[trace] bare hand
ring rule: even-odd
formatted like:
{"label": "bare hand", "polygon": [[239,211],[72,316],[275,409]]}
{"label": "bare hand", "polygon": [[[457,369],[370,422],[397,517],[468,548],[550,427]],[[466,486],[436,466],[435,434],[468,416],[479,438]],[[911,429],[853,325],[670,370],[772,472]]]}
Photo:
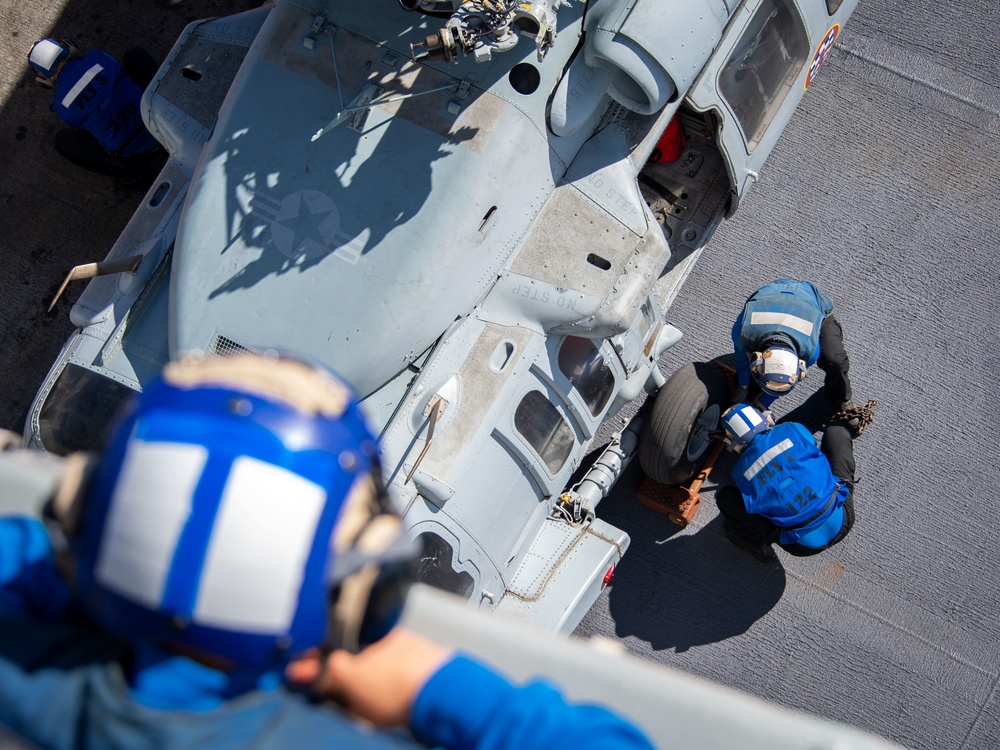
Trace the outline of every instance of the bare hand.
{"label": "bare hand", "polygon": [[358,716],[380,726],[393,727],[408,724],[415,699],[428,680],[451,657],[452,651],[410,631],[397,626],[384,638],[355,655],[342,650],[335,651],[328,655],[324,663],[317,651],[289,664],[285,674],[290,683],[310,687],[321,697],[336,699]]}

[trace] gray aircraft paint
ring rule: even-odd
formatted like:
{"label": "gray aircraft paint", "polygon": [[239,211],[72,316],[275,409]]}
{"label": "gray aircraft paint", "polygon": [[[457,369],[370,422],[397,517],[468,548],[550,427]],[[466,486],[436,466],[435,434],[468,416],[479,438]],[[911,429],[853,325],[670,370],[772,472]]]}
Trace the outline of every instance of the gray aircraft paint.
{"label": "gray aircraft paint", "polygon": [[[845,2],[832,18],[823,3],[791,3],[802,18],[809,53],[753,149],[715,83],[763,0],[736,3],[603,1],[559,8],[557,38],[541,63],[529,39],[478,64],[470,55],[457,62],[409,62],[410,46],[442,26],[443,19],[404,13],[396,3],[382,0],[361,12],[342,3],[280,2],[237,16],[192,24],[183,34],[144,97],[144,117],[173,157],[108,257],[144,256],[137,272],[93,280],[70,313],[77,327],[40,390],[26,426],[28,441],[41,448],[40,414],[68,363],[137,390],[172,356],[277,347],[310,356],[334,368],[358,389],[381,436],[383,461],[393,500],[413,532],[436,534],[454,553],[443,565],[465,575],[470,602],[558,630],[573,630],[629,544],[628,535],[592,515],[603,494],[588,497],[580,520],[566,520],[553,506],[582,462],[598,426],[636,395],[663,383],[655,360],[680,334],[662,320],[722,216],[735,210],[799,102],[815,51],[834,24],[843,23],[857,3]],[[691,129],[685,160],[664,173],[689,199],[677,198],[678,215],[665,217],[636,180],[666,125],[679,113]],[[560,350],[569,336],[592,340],[614,382],[608,397],[594,413],[558,366]],[[518,408],[537,391],[557,415],[569,453],[547,463],[517,425]],[[538,72],[538,88],[528,94],[512,70],[519,64]],[[627,463],[639,421],[624,428],[619,464]],[[445,404],[428,447],[429,408]],[[344,106],[374,99],[374,105],[337,118]],[[644,63],[619,65],[638,47]]]}

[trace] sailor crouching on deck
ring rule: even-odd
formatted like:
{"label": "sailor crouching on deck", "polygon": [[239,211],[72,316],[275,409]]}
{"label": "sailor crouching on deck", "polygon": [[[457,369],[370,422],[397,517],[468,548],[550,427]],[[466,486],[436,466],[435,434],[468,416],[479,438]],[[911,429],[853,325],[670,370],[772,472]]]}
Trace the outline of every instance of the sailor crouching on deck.
{"label": "sailor crouching on deck", "polygon": [[[732,329],[738,383],[731,404],[746,402],[751,374],[763,391],[755,402],[762,410],[768,409],[777,398],[788,393],[805,377],[808,367],[817,364],[825,373],[825,387],[835,404],[835,410],[845,410],[854,406],[851,384],[848,376],[850,364],[844,345],[843,327],[832,314],[833,302],[813,282],[779,279],[762,287],[750,295]],[[859,420],[855,419],[847,425],[854,430]]]}
{"label": "sailor crouching on deck", "polygon": [[777,559],[771,544],[776,543],[792,555],[805,556],[816,554],[840,542],[851,530],[855,519],[853,492],[855,480],[855,463],[851,433],[844,424],[834,423],[826,427],[820,449],[807,428],[797,423],[770,424],[768,417],[748,403],[732,407],[723,414],[727,448],[738,455],[731,471],[737,486],[727,485],[717,491],[716,502],[724,519],[726,536],[735,545],[765,563]]}
{"label": "sailor crouching on deck", "polygon": [[[361,415],[356,395],[325,369],[283,356],[272,360],[247,355],[170,364],[126,412],[102,457],[71,457],[43,522],[25,516],[0,518],[0,724],[42,748],[349,748],[422,747],[420,740],[447,748],[650,748],[642,733],[603,708],[567,705],[554,690],[538,683],[518,689],[482,665],[395,626],[409,577],[414,544],[385,503],[374,438]],[[377,729],[324,700],[333,698],[370,723],[413,731]]]}
{"label": "sailor crouching on deck", "polygon": [[134,48],[124,53],[122,65],[104,51],[94,50],[82,54],[71,42],[47,38],[35,42],[27,59],[40,85],[53,90],[52,108],[69,127],[56,133],[54,146],[61,155],[85,169],[114,177],[121,186],[142,186],[152,181],[159,169],[164,153],[157,141],[146,128],[141,116],[140,103],[144,91],[157,72],[158,65],[144,49]]}

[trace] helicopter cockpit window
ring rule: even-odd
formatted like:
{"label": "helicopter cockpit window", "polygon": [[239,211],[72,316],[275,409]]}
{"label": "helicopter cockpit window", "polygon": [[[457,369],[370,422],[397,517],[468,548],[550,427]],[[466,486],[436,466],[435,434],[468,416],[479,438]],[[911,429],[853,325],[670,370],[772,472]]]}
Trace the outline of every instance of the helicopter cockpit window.
{"label": "helicopter cockpit window", "polygon": [[45,400],[39,416],[39,437],[47,451],[63,455],[77,451],[94,451],[103,449],[109,424],[121,406],[134,392],[126,386],[83,367],[70,363],[65,366]]}
{"label": "helicopter cockpit window", "polygon": [[516,409],[514,420],[516,430],[528,441],[544,462],[550,473],[554,475],[559,472],[572,451],[574,444],[574,435],[570,426],[544,394],[539,391],[531,391],[522,398]]}
{"label": "helicopter cockpit window", "polygon": [[764,0],[720,73],[719,90],[731,107],[739,122],[750,150],[756,147],[806,62],[809,54],[808,40],[802,20],[791,0]]}
{"label": "helicopter cockpit window", "polygon": [[558,355],[558,365],[563,374],[580,394],[593,416],[597,416],[602,412],[611,396],[615,385],[614,375],[605,362],[603,356],[590,339],[572,336],[568,336],[561,345]]}
{"label": "helicopter cockpit window", "polygon": [[468,599],[474,589],[474,579],[470,573],[454,570],[454,551],[451,545],[439,535],[429,532],[423,532],[416,538],[421,547],[421,552],[416,564],[416,579],[423,583],[458,595]]}

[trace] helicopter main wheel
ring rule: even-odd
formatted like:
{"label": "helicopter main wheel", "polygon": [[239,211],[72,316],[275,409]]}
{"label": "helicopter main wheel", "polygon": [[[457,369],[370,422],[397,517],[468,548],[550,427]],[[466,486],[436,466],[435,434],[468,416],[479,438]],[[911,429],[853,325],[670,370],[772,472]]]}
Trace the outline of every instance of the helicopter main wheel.
{"label": "helicopter main wheel", "polygon": [[695,362],[685,365],[676,371],[658,391],[652,412],[641,432],[638,449],[638,458],[643,471],[654,480],[665,485],[681,484],[694,476],[712,441],[709,433],[718,428],[720,415],[730,400],[730,387],[726,375],[712,363]]}

